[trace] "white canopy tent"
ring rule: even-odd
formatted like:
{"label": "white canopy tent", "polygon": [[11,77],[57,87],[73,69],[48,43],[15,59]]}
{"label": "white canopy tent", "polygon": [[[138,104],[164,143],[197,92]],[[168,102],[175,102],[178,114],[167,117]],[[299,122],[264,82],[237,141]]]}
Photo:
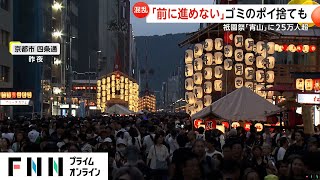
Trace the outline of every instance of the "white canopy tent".
{"label": "white canopy tent", "polygon": [[241,87],[243,88],[238,89],[223,97],[209,106],[200,111],[192,116],[192,119],[196,119],[203,118],[209,115],[214,115],[223,119],[235,121],[242,120],[265,121],[267,116],[274,114],[280,111],[280,108],[261,97],[246,87]]}
{"label": "white canopy tent", "polygon": [[125,107],[118,104],[116,104],[114,105],[109,108],[107,108],[106,113],[111,114],[115,114],[128,115],[133,114],[135,113],[129,110]]}

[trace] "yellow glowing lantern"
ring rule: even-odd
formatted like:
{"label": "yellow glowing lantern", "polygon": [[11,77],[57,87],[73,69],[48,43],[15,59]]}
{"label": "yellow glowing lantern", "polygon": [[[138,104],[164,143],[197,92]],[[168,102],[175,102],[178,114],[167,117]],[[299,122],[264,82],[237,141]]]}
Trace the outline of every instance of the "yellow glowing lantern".
{"label": "yellow glowing lantern", "polygon": [[125,101],[128,101],[129,100],[129,96],[125,96]]}
{"label": "yellow glowing lantern", "polygon": [[201,100],[197,100],[199,101],[196,101],[195,106],[196,111],[198,112],[202,110],[203,108],[203,102]]}
{"label": "yellow glowing lantern", "polygon": [[233,63],[232,59],[225,59],[224,62],[224,70],[225,70],[229,71],[232,70],[233,64]]}
{"label": "yellow glowing lantern", "polygon": [[235,129],[239,127],[240,127],[240,123],[236,122],[233,122],[231,125],[232,128]]}
{"label": "yellow glowing lantern", "polygon": [[279,45],[278,53],[279,52],[283,52],[284,46],[283,45]]}
{"label": "yellow glowing lantern", "polygon": [[248,88],[253,91],[254,89],[254,83],[252,82],[245,82],[245,87]]}
{"label": "yellow glowing lantern", "polygon": [[111,88],[112,93],[115,93],[116,88],[114,87]]}
{"label": "yellow glowing lantern", "polygon": [[235,88],[239,89],[239,88],[243,87],[244,82],[242,77],[236,77],[235,80]]}
{"label": "yellow glowing lantern", "polygon": [[193,60],[193,50],[189,49],[185,51],[185,64],[191,64]]}
{"label": "yellow glowing lantern", "polygon": [[103,108],[102,110],[104,110],[105,107],[106,109],[106,104],[101,104],[102,109]]}
{"label": "yellow glowing lantern", "polygon": [[203,97],[203,91],[202,87],[198,86],[195,86],[193,92],[195,95],[195,97],[199,99]]}
{"label": "yellow glowing lantern", "polygon": [[305,79],[305,90],[308,91],[312,91],[313,89],[313,80],[311,79]]}
{"label": "yellow glowing lantern", "polygon": [[188,114],[191,115],[195,114],[195,110],[193,106],[190,106],[188,110]]}
{"label": "yellow glowing lantern", "polygon": [[265,42],[261,41],[258,41],[256,45],[256,49],[257,47],[256,52],[260,54],[265,54],[266,52]]}
{"label": "yellow glowing lantern", "polygon": [[242,35],[236,35],[234,40],[235,46],[236,47],[240,48],[241,47],[242,47],[244,43],[244,39]]}
{"label": "yellow glowing lantern", "polygon": [[273,42],[269,42],[267,43],[268,51],[267,50],[268,54],[274,54],[275,52],[275,43]]}
{"label": "yellow glowing lantern", "polygon": [[[279,52],[280,46],[279,44],[275,44],[274,49],[276,52]],[[272,53],[267,52],[270,54]]]}
{"label": "yellow glowing lantern", "polygon": [[218,79],[222,78],[223,74],[223,67],[221,66],[216,66],[214,70],[215,74],[215,78],[219,78]]}
{"label": "yellow glowing lantern", "polygon": [[234,56],[235,60],[236,61],[240,62],[243,61],[244,55],[244,54],[242,49],[236,49],[235,52],[235,58]]}
{"label": "yellow glowing lantern", "polygon": [[102,103],[105,103],[106,101],[106,97],[102,97]]}
{"label": "yellow glowing lantern", "polygon": [[309,53],[310,47],[309,45],[303,45],[303,47],[302,51],[305,53]]}
{"label": "yellow glowing lantern", "polygon": [[251,67],[246,67],[245,70],[245,79],[249,80],[253,80],[254,76],[255,76],[255,72],[253,68]]}
{"label": "yellow glowing lantern", "polygon": [[196,99],[195,100],[195,96],[193,92],[186,92],[185,95],[185,99],[188,104],[194,104]]}
{"label": "yellow glowing lantern", "polygon": [[111,96],[111,98],[116,98],[116,97],[115,93],[112,93]]}
{"label": "yellow glowing lantern", "polygon": [[[105,92],[107,91],[102,91],[102,96],[105,97],[107,93]],[[100,95],[100,93],[97,94]]]}
{"label": "yellow glowing lantern", "polygon": [[297,79],[296,80],[296,89],[303,91],[304,90],[305,82],[304,84],[304,80],[305,79],[299,78]]}
{"label": "yellow glowing lantern", "polygon": [[123,95],[124,95],[124,90],[122,89],[120,89],[120,94]]}
{"label": "yellow glowing lantern", "polygon": [[215,52],[214,55],[214,60],[215,64],[219,65],[223,63],[223,53],[221,52]]}
{"label": "yellow glowing lantern", "polygon": [[97,86],[101,86],[101,80],[97,80]]}
{"label": "yellow glowing lantern", "polygon": [[256,87],[256,93],[260,96],[265,98],[266,96],[266,91],[262,91],[260,90],[264,88],[264,85],[260,84],[257,84]]}
{"label": "yellow glowing lantern", "polygon": [[[101,93],[97,93],[97,98],[100,99],[101,97]],[[105,91],[104,94],[106,97]]]}
{"label": "yellow glowing lantern", "polygon": [[269,83],[274,83],[275,76],[274,71],[267,71],[266,76],[266,81]]}
{"label": "yellow glowing lantern", "polygon": [[[7,93],[5,92],[1,92],[1,98],[6,98]],[[17,92],[17,98],[21,98],[21,92]]]}
{"label": "yellow glowing lantern", "polygon": [[221,38],[216,38],[215,41],[215,50],[221,51],[223,48],[223,39]]}
{"label": "yellow glowing lantern", "polygon": [[203,45],[199,43],[197,44],[195,44],[194,49],[194,58],[198,58],[202,56],[203,52]]}
{"label": "yellow glowing lantern", "polygon": [[107,93],[105,94],[109,94],[107,95],[111,94],[111,90],[109,89],[105,90],[107,91],[103,91]]}
{"label": "yellow glowing lantern", "polygon": [[196,60],[195,58],[194,65],[194,71],[201,71],[203,67],[203,60],[201,58],[197,58]]}
{"label": "yellow glowing lantern", "polygon": [[256,56],[256,67],[261,69],[265,67],[264,59],[266,59],[262,56],[258,56],[257,58]]}
{"label": "yellow glowing lantern", "polygon": [[215,80],[214,83],[214,90],[220,92],[218,91],[222,91],[222,80]]}
{"label": "yellow glowing lantern", "polygon": [[213,40],[211,39],[206,39],[204,45],[205,52],[206,50],[208,52],[213,50]]}
{"label": "yellow glowing lantern", "polygon": [[105,85],[106,83],[106,79],[104,77],[102,80],[102,84]]}
{"label": "yellow glowing lantern", "polygon": [[194,73],[193,66],[192,64],[187,64],[185,67],[185,77],[189,77],[193,76],[193,71]]}
{"label": "yellow glowing lantern", "polygon": [[107,101],[109,101],[111,99],[111,95],[110,94],[105,97],[107,97]]}
{"label": "yellow glowing lantern", "polygon": [[99,97],[97,100],[97,104],[100,105],[101,103],[101,101]]}
{"label": "yellow glowing lantern", "polygon": [[120,86],[121,89],[124,89],[125,84],[123,83],[121,83]]}
{"label": "yellow glowing lantern", "polygon": [[[7,98],[11,98],[11,92],[7,92],[7,96],[6,94]],[[22,93],[23,97],[21,98],[26,98],[27,96],[26,97],[26,92],[24,92]]]}
{"label": "yellow glowing lantern", "polygon": [[185,89],[189,91],[192,91],[193,90],[194,82],[192,78],[189,78],[185,79]]}
{"label": "yellow glowing lantern", "polygon": [[112,81],[115,81],[116,77],[115,75],[112,75],[111,78]]}
{"label": "yellow glowing lantern", "polygon": [[101,91],[101,87],[97,87],[97,92],[100,93]]}
{"label": "yellow glowing lantern", "polygon": [[208,67],[204,69],[204,79],[209,80],[213,79],[212,78],[212,68],[210,67]]}
{"label": "yellow glowing lantern", "polygon": [[204,98],[204,102],[203,103],[205,107],[206,105],[206,107],[211,105],[212,103],[212,96],[210,95],[205,95]]}
{"label": "yellow glowing lantern", "polygon": [[124,100],[124,95],[120,95],[120,99],[123,100]]}
{"label": "yellow glowing lantern", "polygon": [[235,72],[235,75],[239,76],[243,75],[243,71],[244,67],[243,64],[239,63],[238,63],[234,65],[236,66],[234,68]]}
{"label": "yellow glowing lantern", "polygon": [[115,87],[116,86],[116,82],[115,81],[111,81],[111,87]]}
{"label": "yellow glowing lantern", "polygon": [[203,80],[202,75],[202,73],[198,72],[200,73],[195,73],[193,77],[194,79],[194,84],[199,85],[201,85]]}
{"label": "yellow glowing lantern", "polygon": [[261,132],[263,129],[263,125],[261,123],[257,123],[256,122],[255,127],[257,130],[257,132]]}
{"label": "yellow glowing lantern", "polygon": [[203,87],[204,93],[209,94],[213,93],[212,92],[212,83],[210,81],[206,81],[208,82],[205,82]]}
{"label": "yellow glowing lantern", "polygon": [[129,89],[129,84],[125,84],[125,88],[126,90]]}
{"label": "yellow glowing lantern", "polygon": [[111,78],[109,77],[107,77],[107,83],[110,83],[111,82]]}
{"label": "yellow glowing lantern", "polygon": [[253,53],[246,53],[245,56],[245,64],[250,66],[254,64],[253,63],[255,59],[255,57]]}
{"label": "yellow glowing lantern", "polygon": [[109,83],[106,84],[106,89],[110,89],[111,88],[111,84]]}
{"label": "yellow glowing lantern", "polygon": [[260,83],[264,82],[265,80],[265,72],[262,70],[257,70],[256,73],[256,81]]}
{"label": "yellow glowing lantern", "polygon": [[[267,96],[268,98],[272,98],[274,95],[274,91],[267,91]],[[267,90],[268,88],[272,88],[274,86],[272,85],[268,85],[266,86]]]}
{"label": "yellow glowing lantern", "polygon": [[266,67],[269,69],[273,69],[275,66],[275,57],[271,56],[268,56],[267,58]]}
{"label": "yellow glowing lantern", "polygon": [[31,99],[32,97],[32,92],[27,92],[27,98]]}
{"label": "yellow glowing lantern", "polygon": [[203,58],[203,60],[206,66],[207,65],[209,65],[207,66],[212,65],[213,61],[213,55],[210,53],[206,53]]}
{"label": "yellow glowing lantern", "polygon": [[125,83],[128,84],[129,83],[129,79],[127,78],[125,78]]}
{"label": "yellow glowing lantern", "polygon": [[296,52],[296,50],[297,50],[295,45],[294,44],[290,44],[288,47],[288,51],[292,52]]}
{"label": "yellow glowing lantern", "polygon": [[228,58],[231,58],[233,54],[233,49],[231,45],[228,45],[224,46],[224,56]]}
{"label": "yellow glowing lantern", "polygon": [[245,47],[246,51],[250,52],[253,51],[254,45],[255,44],[253,39],[251,38],[247,38],[245,41]]}

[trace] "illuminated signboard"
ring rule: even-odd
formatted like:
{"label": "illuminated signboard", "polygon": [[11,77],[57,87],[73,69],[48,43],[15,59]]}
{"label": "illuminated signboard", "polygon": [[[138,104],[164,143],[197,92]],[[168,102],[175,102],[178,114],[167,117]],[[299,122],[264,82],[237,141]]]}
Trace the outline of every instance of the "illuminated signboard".
{"label": "illuminated signboard", "polygon": [[296,79],[296,89],[298,89],[302,91],[312,91],[319,92],[320,90],[320,79],[307,79],[300,78]]}
{"label": "illuminated signboard", "polygon": [[320,104],[320,94],[298,94],[297,98],[297,102],[303,104]]}
{"label": "illuminated signboard", "polygon": [[30,105],[30,100],[26,99],[15,100],[9,99],[11,100],[0,100],[0,105],[3,106],[16,106],[20,105],[22,106],[26,106]]}
{"label": "illuminated signboard", "polygon": [[31,99],[32,97],[32,92],[0,92],[0,99]]}

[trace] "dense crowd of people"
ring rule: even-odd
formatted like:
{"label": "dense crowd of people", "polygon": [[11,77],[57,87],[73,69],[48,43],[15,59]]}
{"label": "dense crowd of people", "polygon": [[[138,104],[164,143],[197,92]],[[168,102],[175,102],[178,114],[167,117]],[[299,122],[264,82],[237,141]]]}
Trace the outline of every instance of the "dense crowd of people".
{"label": "dense crowd of people", "polygon": [[14,120],[0,122],[1,127],[0,152],[108,152],[109,158],[109,179],[122,180],[140,180],[144,179],[163,180],[207,180],[211,179],[218,180],[222,179],[237,180],[271,180],[275,179],[286,180],[305,179],[310,176],[320,174],[320,166],[316,163],[320,161],[319,141],[319,127],[315,127],[315,135],[305,135],[300,129],[285,130],[265,128],[263,132],[257,132],[253,125],[248,133],[242,128],[228,130],[224,133],[216,129],[207,131],[202,128],[194,129],[192,122],[186,114],[148,114],[136,116],[110,116],[86,118],[77,118],[55,117],[43,119],[28,120],[23,118]]}

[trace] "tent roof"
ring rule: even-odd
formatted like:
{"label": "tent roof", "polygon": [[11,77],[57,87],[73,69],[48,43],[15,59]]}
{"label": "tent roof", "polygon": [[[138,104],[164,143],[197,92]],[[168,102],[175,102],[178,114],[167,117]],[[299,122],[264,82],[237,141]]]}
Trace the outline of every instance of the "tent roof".
{"label": "tent roof", "polygon": [[212,114],[217,116],[226,120],[231,120],[235,121],[242,120],[249,120],[258,121],[265,120],[266,116],[279,111],[281,109],[274,105],[265,99],[261,97],[246,87],[241,88],[236,90],[225,96],[192,116],[192,119],[202,118]]}
{"label": "tent roof", "polygon": [[106,113],[113,114],[122,114],[126,115],[133,114],[133,112],[129,110],[125,107],[118,104],[116,104],[114,105],[109,108],[107,108]]}

